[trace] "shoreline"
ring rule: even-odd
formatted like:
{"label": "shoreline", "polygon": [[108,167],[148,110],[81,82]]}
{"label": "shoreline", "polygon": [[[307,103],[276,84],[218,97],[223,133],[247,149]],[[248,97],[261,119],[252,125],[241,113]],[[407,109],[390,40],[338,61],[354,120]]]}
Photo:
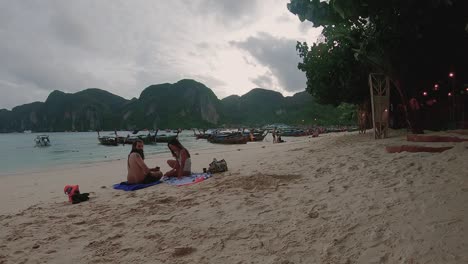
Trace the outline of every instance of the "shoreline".
{"label": "shoreline", "polygon": [[[389,139],[373,140],[372,134],[342,133],[275,144],[268,142],[250,145],[220,146],[215,152],[191,151],[193,171],[199,171],[210,163],[213,157],[227,160],[229,170],[194,185],[179,187],[162,184],[134,192],[115,191],[110,186],[123,180],[127,172],[122,161],[99,163],[92,166],[32,175],[26,182],[17,177],[0,178],[1,224],[7,227],[0,230],[0,239],[7,242],[0,250],[0,262],[12,263],[37,261],[51,263],[77,262],[140,263],[276,263],[461,263],[468,262],[468,253],[465,246],[468,236],[468,182],[467,143],[435,143],[455,147],[442,153],[385,153],[385,145],[408,144],[404,131],[391,131]],[[90,201],[71,206],[62,192],[64,184],[79,184],[81,192],[92,192]],[[146,158],[147,165],[160,164],[163,171],[168,168],[165,162],[167,155],[156,155]],[[434,145],[419,142],[414,145]]]}
{"label": "shoreline", "polygon": [[[18,171],[14,173],[4,174],[0,175],[0,212],[5,213],[16,213],[29,207],[35,204],[25,200],[29,197],[33,201],[39,201],[43,202],[54,199],[64,199],[63,186],[70,184],[79,184],[81,192],[98,192],[101,186],[106,186],[106,188],[112,188],[112,184],[118,183],[126,180],[126,168],[122,158],[119,159],[53,166],[31,170]],[[274,144],[271,142],[253,142],[248,144],[238,145],[214,145],[214,147],[198,149],[191,151],[193,172],[199,172],[211,162],[213,158],[208,158],[209,155],[232,153],[237,153],[239,148],[242,151],[256,149],[268,146],[279,147],[283,145],[298,144],[311,139],[307,137],[293,138],[291,141],[280,144]],[[166,160],[172,158],[168,152],[154,154],[148,155],[145,160],[148,166],[160,166],[163,171],[169,170]],[[18,192],[10,193],[12,188],[18,190],[25,190],[25,193]],[[204,166],[199,162],[194,162],[194,160],[203,159],[205,164]],[[97,174],[97,178],[90,177],[91,174]],[[37,195],[33,189],[40,188]],[[90,182],[96,184],[95,186],[88,184]],[[110,171],[106,176],[105,171]],[[119,175],[114,177],[111,175]]]}

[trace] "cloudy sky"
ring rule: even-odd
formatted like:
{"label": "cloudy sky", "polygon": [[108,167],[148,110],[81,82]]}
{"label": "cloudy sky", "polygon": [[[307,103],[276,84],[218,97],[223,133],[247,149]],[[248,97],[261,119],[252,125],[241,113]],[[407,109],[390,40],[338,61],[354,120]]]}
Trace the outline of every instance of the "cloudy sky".
{"label": "cloudy sky", "polygon": [[74,92],[93,87],[104,89],[126,98],[138,97],[141,91],[149,85],[167,82],[173,83],[184,78],[191,78],[203,83],[212,89],[220,99],[232,94],[242,95],[257,86],[290,95],[305,88],[305,75],[297,69],[298,57],[295,49],[296,41],[306,41],[310,43],[317,39],[321,30],[313,28],[309,22],[302,23],[286,9],[287,0],[189,0],[169,1],[137,0],[128,1],[108,0],[82,0],[78,1],[26,0],[0,1],[0,89],[2,93],[0,107],[10,109],[16,105],[45,100],[52,90]]}

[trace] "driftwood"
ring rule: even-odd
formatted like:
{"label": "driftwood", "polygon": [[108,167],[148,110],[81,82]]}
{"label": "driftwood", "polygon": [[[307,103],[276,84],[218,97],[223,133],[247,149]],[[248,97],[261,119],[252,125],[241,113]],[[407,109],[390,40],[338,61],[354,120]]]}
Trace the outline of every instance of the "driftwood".
{"label": "driftwood", "polygon": [[439,153],[447,150],[452,148],[454,147],[428,147],[424,146],[406,145],[403,145],[399,146],[388,146],[387,145],[386,150],[388,153],[392,153],[409,152],[415,153],[416,152],[422,152]]}

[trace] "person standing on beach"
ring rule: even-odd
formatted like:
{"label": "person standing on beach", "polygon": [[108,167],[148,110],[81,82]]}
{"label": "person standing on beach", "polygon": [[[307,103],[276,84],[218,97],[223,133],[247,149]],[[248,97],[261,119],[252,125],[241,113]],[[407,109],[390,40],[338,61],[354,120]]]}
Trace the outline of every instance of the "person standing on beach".
{"label": "person standing on beach", "polygon": [[138,184],[142,183],[145,184],[155,182],[159,180],[163,176],[161,171],[160,171],[159,167],[152,169],[148,168],[144,161],[144,154],[143,147],[144,149],[144,144],[142,140],[136,140],[132,145],[132,150],[128,156],[127,165],[128,172],[127,177],[127,182],[130,184]]}
{"label": "person standing on beach", "polygon": [[276,128],[274,128],[272,132],[273,142],[274,143],[276,143]]}
{"label": "person standing on beach", "polygon": [[191,174],[191,161],[190,154],[186,148],[176,139],[169,141],[168,146],[175,160],[168,160],[167,163],[172,169],[164,174],[164,176],[171,177],[176,177],[180,178],[183,176],[187,176]]}

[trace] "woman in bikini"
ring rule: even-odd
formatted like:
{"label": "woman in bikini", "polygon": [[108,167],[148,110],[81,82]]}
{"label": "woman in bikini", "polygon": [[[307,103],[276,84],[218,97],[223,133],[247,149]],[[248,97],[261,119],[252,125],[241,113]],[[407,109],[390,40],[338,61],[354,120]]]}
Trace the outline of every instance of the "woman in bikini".
{"label": "woman in bikini", "polygon": [[168,146],[175,160],[168,160],[167,163],[172,169],[170,171],[166,172],[164,176],[171,177],[177,177],[179,178],[183,176],[187,176],[191,174],[191,160],[189,151],[184,147],[183,148],[182,144],[176,139],[169,141]]}

